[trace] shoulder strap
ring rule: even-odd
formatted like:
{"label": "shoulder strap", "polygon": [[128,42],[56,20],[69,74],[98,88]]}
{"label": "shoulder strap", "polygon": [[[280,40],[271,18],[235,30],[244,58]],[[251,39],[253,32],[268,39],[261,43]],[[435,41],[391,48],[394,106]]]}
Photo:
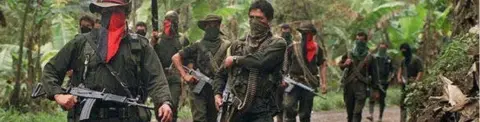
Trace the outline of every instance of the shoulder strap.
{"label": "shoulder strap", "polygon": [[[305,59],[303,55],[300,53],[302,52],[300,46],[301,45],[297,42],[296,41],[293,45],[293,49],[294,49],[293,51],[296,57],[297,61],[299,64],[303,72],[304,76],[306,80],[309,85],[312,83],[310,82],[315,82],[319,81],[310,71],[307,67],[307,66],[304,60]],[[311,81],[312,80],[314,81]]]}
{"label": "shoulder strap", "polygon": [[[118,76],[119,73],[114,70],[112,66],[111,68],[111,65],[107,63],[104,63],[107,68],[114,77],[123,88],[127,94],[129,98],[134,98],[132,93],[131,92],[128,88],[127,84]],[[96,45],[93,41],[92,39],[87,39],[87,41],[86,45],[89,45],[89,47],[97,47],[94,45]],[[90,48],[95,52],[97,52],[95,48]]]}

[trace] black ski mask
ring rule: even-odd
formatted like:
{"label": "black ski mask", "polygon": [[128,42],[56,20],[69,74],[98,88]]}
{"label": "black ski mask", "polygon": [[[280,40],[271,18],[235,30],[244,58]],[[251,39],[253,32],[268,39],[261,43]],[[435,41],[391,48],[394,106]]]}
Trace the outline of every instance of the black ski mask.
{"label": "black ski mask", "polygon": [[146,36],[146,31],[144,30],[137,30],[137,32],[136,33],[143,36]]}
{"label": "black ski mask", "polygon": [[79,29],[81,29],[81,33],[87,33],[91,31],[91,28],[83,26]]}
{"label": "black ski mask", "polygon": [[400,47],[401,52],[402,50],[402,54],[405,58],[405,62],[408,63],[410,62],[412,55],[412,51],[410,46],[406,43],[402,44]]}

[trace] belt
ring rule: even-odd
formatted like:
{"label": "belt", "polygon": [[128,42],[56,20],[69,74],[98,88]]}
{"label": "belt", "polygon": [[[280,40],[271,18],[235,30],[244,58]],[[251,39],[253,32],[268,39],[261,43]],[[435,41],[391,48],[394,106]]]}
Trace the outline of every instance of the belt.
{"label": "belt", "polygon": [[106,108],[98,108],[98,112],[96,118],[100,119],[113,118],[127,118],[135,116],[137,116],[138,108],[136,107],[127,107],[119,108],[113,107],[110,107]]}

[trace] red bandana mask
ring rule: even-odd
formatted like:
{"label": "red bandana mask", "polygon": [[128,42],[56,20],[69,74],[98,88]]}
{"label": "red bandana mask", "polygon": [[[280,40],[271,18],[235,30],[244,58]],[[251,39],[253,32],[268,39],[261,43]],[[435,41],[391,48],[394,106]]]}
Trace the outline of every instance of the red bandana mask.
{"label": "red bandana mask", "polygon": [[[112,12],[109,18],[103,18],[101,19],[105,19],[105,23],[103,23],[108,25],[109,26],[103,26],[109,28],[102,28],[99,43],[98,50],[101,57],[103,59],[108,63],[118,51],[119,46],[123,36],[125,33],[126,23],[125,25],[126,18],[125,14],[122,12]],[[105,16],[108,17],[108,15]]]}
{"label": "red bandana mask", "polygon": [[309,33],[306,36],[306,57],[308,62],[311,62],[313,59],[317,51],[317,44],[313,39],[313,34]]}
{"label": "red bandana mask", "polygon": [[168,36],[172,35],[171,34],[171,26],[172,24],[170,20],[164,20],[163,23],[164,31],[163,29],[164,34],[166,34]]}

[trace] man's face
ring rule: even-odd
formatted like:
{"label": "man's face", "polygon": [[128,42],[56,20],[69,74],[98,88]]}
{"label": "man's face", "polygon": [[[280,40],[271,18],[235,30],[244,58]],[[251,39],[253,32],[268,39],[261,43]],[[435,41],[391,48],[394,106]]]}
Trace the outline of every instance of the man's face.
{"label": "man's face", "polygon": [[137,26],[136,29],[136,31],[145,31],[147,29],[143,26]]}
{"label": "man's face", "polygon": [[219,28],[220,26],[221,25],[217,22],[207,22],[205,28]]}
{"label": "man's face", "polygon": [[264,14],[260,9],[252,9],[249,14],[249,18],[252,19],[256,18],[257,19],[258,19],[262,22],[264,23],[268,23],[268,19],[267,18]]}
{"label": "man's face", "polygon": [[93,28],[93,23],[83,20],[80,22],[81,27],[87,27],[91,29]]}
{"label": "man's face", "polygon": [[282,28],[281,31],[284,32],[291,32],[290,28]]}
{"label": "man's face", "polygon": [[385,49],[387,48],[387,45],[385,44],[380,44],[379,47]]}
{"label": "man's face", "polygon": [[367,42],[366,38],[363,36],[356,36],[356,40],[363,41],[363,42]]}

